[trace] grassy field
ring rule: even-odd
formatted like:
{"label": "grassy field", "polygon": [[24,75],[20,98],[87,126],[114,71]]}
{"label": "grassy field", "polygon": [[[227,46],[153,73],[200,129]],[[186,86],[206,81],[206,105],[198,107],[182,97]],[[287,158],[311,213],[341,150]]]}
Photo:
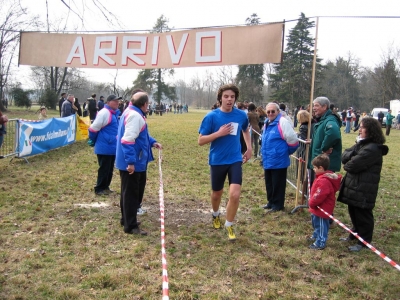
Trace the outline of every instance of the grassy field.
{"label": "grassy field", "polygon": [[[151,116],[148,120],[150,133],[165,147],[162,153],[162,166],[166,215],[166,245],[170,294],[172,299],[400,299],[399,271],[368,249],[355,254],[347,251],[348,244],[338,240],[347,234],[340,227],[330,230],[327,248],[322,251],[310,251],[306,239],[312,231],[309,213],[305,210],[292,214],[288,214],[294,206],[294,188],[287,186],[286,212],[266,215],[261,207],[266,203],[263,171],[257,162],[245,164],[241,201],[235,224],[238,238],[234,243],[228,242],[225,231],[212,229],[208,158],[208,146],[197,146],[198,127],[206,111],[190,111],[190,114]],[[120,224],[119,194],[103,197],[95,196],[93,189],[97,175],[97,158],[84,141],[30,158],[28,165],[24,160],[7,158],[0,161],[0,299],[161,299],[161,261],[158,159],[149,165],[147,185],[143,207],[149,212],[140,218],[143,228],[150,233],[146,238],[124,234]],[[374,213],[376,222],[373,245],[395,261],[400,263],[400,212],[398,207],[400,174],[400,131],[393,130],[387,141],[390,153],[385,157],[377,203]],[[31,111],[13,110],[6,114],[11,118],[37,119],[34,107]],[[346,206],[337,202],[335,216],[345,224],[350,225]],[[354,143],[356,133],[343,135],[344,148]],[[111,189],[118,191],[120,183],[118,172],[115,171]],[[58,112],[52,110],[49,115],[58,116]],[[223,198],[223,209],[226,202],[226,192]],[[158,149],[153,152],[158,158]]]}

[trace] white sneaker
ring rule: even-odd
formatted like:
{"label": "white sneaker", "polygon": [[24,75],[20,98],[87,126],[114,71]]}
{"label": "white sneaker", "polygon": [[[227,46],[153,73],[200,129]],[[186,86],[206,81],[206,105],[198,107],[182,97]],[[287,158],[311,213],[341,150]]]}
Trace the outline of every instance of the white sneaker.
{"label": "white sneaker", "polygon": [[143,215],[143,214],[147,213],[147,211],[141,208],[138,208],[137,211],[137,215]]}

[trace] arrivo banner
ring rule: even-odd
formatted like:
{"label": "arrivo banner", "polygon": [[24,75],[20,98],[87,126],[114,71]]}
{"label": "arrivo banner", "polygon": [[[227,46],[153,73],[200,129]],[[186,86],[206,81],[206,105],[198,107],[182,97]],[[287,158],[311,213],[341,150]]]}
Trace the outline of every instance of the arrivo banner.
{"label": "arrivo banner", "polygon": [[218,27],[161,33],[119,33],[97,34],[71,34],[32,32],[22,32],[20,36],[20,50],[19,61],[20,65],[90,68],[144,69],[207,66],[232,65],[274,63],[280,63],[282,59],[282,52],[284,33],[284,23],[272,23],[262,25],[227,27]]}

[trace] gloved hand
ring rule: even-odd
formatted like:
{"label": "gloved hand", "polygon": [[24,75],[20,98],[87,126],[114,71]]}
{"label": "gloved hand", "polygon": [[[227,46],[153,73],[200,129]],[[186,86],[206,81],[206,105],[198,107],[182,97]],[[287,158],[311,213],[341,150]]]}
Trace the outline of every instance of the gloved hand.
{"label": "gloved hand", "polygon": [[95,142],[90,139],[87,141],[87,143],[90,147],[94,147],[95,146]]}

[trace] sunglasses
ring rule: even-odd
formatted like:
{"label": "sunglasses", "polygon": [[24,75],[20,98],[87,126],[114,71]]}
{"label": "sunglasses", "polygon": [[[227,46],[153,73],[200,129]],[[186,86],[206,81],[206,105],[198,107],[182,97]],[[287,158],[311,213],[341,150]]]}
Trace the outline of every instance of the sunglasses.
{"label": "sunglasses", "polygon": [[274,114],[275,112],[275,110],[270,110],[272,111],[266,111],[267,114]]}

